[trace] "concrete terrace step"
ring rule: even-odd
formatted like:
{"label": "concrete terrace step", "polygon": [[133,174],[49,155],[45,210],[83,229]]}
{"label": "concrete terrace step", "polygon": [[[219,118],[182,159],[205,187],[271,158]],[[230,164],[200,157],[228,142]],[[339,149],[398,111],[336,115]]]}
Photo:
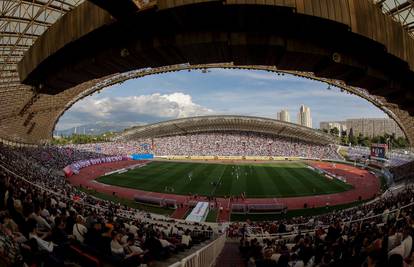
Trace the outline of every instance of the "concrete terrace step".
{"label": "concrete terrace step", "polygon": [[239,243],[232,240],[230,241],[226,241],[226,242],[222,251],[216,261],[215,267],[242,267],[246,266],[246,265],[239,251]]}

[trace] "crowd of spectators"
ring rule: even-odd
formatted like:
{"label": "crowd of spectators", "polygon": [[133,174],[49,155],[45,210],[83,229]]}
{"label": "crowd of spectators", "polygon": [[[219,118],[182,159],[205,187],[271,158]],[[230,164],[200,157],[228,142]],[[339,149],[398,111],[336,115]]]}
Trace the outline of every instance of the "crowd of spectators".
{"label": "crowd of spectators", "polygon": [[[392,167],[397,166],[403,165],[411,161],[414,161],[414,157],[413,153],[406,151],[388,151],[386,155],[387,159],[388,160],[387,165]],[[364,161],[370,158],[370,148],[368,147],[364,147],[356,146],[354,147],[347,147],[348,157],[350,160],[355,161]]]}
{"label": "crowd of spectators", "polygon": [[107,143],[90,144],[72,145],[63,147],[81,151],[94,152],[111,155],[128,155],[136,153],[152,153],[158,156],[259,156],[301,157],[312,158],[340,159],[335,145],[321,145],[312,143],[308,143],[292,138],[284,138],[273,135],[250,132],[210,132],[205,133],[178,135],[124,142],[119,141]]}
{"label": "crowd of spectators", "polygon": [[99,143],[75,144],[60,146],[59,148],[63,150],[68,149],[75,151],[104,154],[105,155],[118,155],[125,156],[134,154],[145,153],[150,153],[152,152],[150,144],[150,140],[141,140],[139,141],[130,141],[126,142],[118,141]]}
{"label": "crowd of spectators", "polygon": [[[385,165],[389,171],[392,175],[394,181],[399,181],[405,179],[410,179],[414,178],[414,156],[411,152],[405,151],[394,151],[392,152],[388,152],[386,156],[389,161]],[[347,147],[348,153],[348,159],[356,161],[363,161],[367,160],[370,156],[370,149],[366,147]]]}
{"label": "crowd of spectators", "polygon": [[320,145],[312,143],[307,143],[293,139],[283,138],[272,135],[250,132],[223,132],[221,133],[206,133],[182,135],[161,138],[154,141],[155,145],[154,151],[156,155],[177,155],[200,156],[269,156],[294,157],[323,158],[339,159],[335,146],[327,145]]}
{"label": "crowd of spectators", "polygon": [[99,200],[90,196],[67,183],[64,178],[49,171],[50,169],[39,166],[33,159],[20,151],[0,144],[0,152],[1,166],[7,169],[0,168],[0,266],[71,266],[70,263],[75,262],[84,266],[97,266],[97,262],[103,261],[108,262],[114,266],[138,266],[167,258],[172,254],[189,247],[194,243],[205,241],[211,237],[211,230],[202,225],[195,225],[179,224],[172,221],[154,220],[149,214],[131,209],[125,206],[108,201]]}
{"label": "crowd of spectators", "polygon": [[411,180],[414,178],[414,161],[412,161],[401,165],[390,168],[390,171],[393,175],[393,179],[396,181],[400,181],[404,179]]}
{"label": "crowd of spectators", "polygon": [[[1,165],[10,171],[0,168],[0,263],[12,266],[63,266],[72,261],[88,266],[96,260],[109,262],[116,266],[137,266],[166,258],[180,250],[187,248],[194,242],[200,242],[210,237],[211,230],[201,225],[195,226],[154,220],[146,213],[136,211],[119,204],[94,198],[67,183],[60,169],[76,160],[112,155],[153,152],[157,155],[211,155],[209,151],[214,151],[214,155],[297,156],[320,158],[335,158],[338,154],[333,146],[321,146],[259,134],[245,133],[208,133],[159,138],[126,143],[122,142],[65,147],[13,148],[0,144],[0,155]],[[412,206],[395,213],[391,211],[414,202],[414,189],[409,186],[403,191],[389,194],[373,203],[342,211],[338,211],[319,216],[294,218],[268,222],[241,224],[231,224],[228,231],[229,235],[241,238],[240,250],[248,266],[287,266],[291,267],[314,266],[413,266],[412,253],[412,228],[414,224]],[[249,238],[248,233],[250,228],[259,228],[266,234],[261,238]],[[291,239],[278,238],[277,234],[298,233]],[[351,223],[347,222],[369,217],[379,215],[371,219]],[[300,234],[307,229],[318,229],[313,233]],[[78,257],[86,254],[91,257]]]}
{"label": "crowd of spectators", "polygon": [[[414,266],[412,254],[412,239],[414,223],[414,206],[410,206],[414,200],[414,188],[410,186],[397,193],[390,193],[378,201],[359,207],[310,218],[302,217],[269,222],[263,222],[233,223],[228,230],[231,237],[240,237],[240,250],[248,266],[282,266],[286,267],[315,266],[388,266],[393,267]],[[286,238],[282,238],[281,234],[296,233]],[[304,229],[317,229],[310,232]],[[370,218],[363,220],[357,219]]]}
{"label": "crowd of spectators", "polygon": [[40,146],[38,147],[27,147],[13,148],[13,153],[25,154],[26,159],[42,166],[49,169],[53,168],[56,169],[62,169],[66,166],[74,162],[87,159],[95,158],[99,158],[104,156],[103,154],[95,151],[91,151],[79,149],[72,147],[45,146]]}

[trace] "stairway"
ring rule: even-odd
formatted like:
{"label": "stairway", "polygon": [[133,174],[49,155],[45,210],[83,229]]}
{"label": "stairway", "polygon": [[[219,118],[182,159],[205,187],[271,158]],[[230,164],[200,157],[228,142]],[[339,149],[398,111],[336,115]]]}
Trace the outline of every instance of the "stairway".
{"label": "stairway", "polygon": [[228,222],[230,221],[231,209],[231,204],[229,199],[226,200],[221,201],[220,200],[219,205],[224,208],[220,211],[219,209],[218,219],[217,222]]}
{"label": "stairway", "polygon": [[171,214],[171,218],[178,219],[186,219],[184,218],[183,218],[187,213],[189,209],[189,207],[187,206],[182,206],[184,207],[179,207]]}
{"label": "stairway", "polygon": [[226,222],[230,221],[230,212],[225,210],[224,210],[220,212],[219,213],[217,222]]}
{"label": "stairway", "polygon": [[225,244],[221,253],[217,259],[216,262],[215,267],[245,267],[246,265],[239,251],[239,244],[237,240],[227,240]]}
{"label": "stairway", "polygon": [[212,242],[212,240],[208,240],[196,245],[194,245],[189,249],[185,249],[187,250],[172,255],[167,259],[163,261],[157,261],[153,263],[155,264],[151,266],[156,267],[167,267],[175,263],[180,261],[190,255],[194,253],[198,250],[199,250],[211,242]]}

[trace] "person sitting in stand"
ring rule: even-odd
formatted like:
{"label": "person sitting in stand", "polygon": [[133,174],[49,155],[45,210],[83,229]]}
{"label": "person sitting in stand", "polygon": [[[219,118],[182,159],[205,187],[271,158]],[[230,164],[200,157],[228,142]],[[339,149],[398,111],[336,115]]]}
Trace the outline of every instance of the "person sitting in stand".
{"label": "person sitting in stand", "polygon": [[112,240],[110,243],[110,247],[112,254],[115,258],[118,261],[122,263],[122,265],[129,266],[136,266],[140,264],[142,260],[141,261],[141,256],[142,252],[137,250],[135,251],[131,251],[133,250],[127,251],[125,250],[121,240],[122,236],[119,232],[113,231],[112,234]]}

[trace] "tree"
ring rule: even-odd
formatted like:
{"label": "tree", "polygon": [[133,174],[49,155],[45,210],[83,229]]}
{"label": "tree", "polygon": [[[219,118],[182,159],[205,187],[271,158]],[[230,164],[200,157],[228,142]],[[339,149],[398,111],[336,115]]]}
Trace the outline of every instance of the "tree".
{"label": "tree", "polygon": [[358,140],[357,139],[354,135],[350,135],[349,138],[349,143],[351,143],[351,145],[357,145],[358,144]]}
{"label": "tree", "polygon": [[52,141],[53,144],[61,145],[70,144],[68,143],[75,144],[97,143],[99,142],[109,142],[114,134],[114,133],[110,132],[109,133],[105,133],[101,135],[93,135],[75,134],[65,137],[57,138]]}
{"label": "tree", "polygon": [[339,136],[339,129],[336,127],[334,127],[330,129],[330,134],[334,136]]}
{"label": "tree", "polygon": [[366,146],[367,147],[371,146],[371,141],[368,137],[364,137],[361,143],[362,146]]}
{"label": "tree", "polygon": [[375,136],[371,139],[371,143],[380,143],[380,137],[379,136]]}
{"label": "tree", "polygon": [[349,145],[349,137],[346,135],[342,135],[341,138],[341,143],[344,145]]}
{"label": "tree", "polygon": [[390,145],[390,149],[397,148],[405,148],[409,146],[409,144],[408,140],[404,137],[396,137],[395,134],[389,135],[391,134],[385,134],[381,136],[375,136],[371,138],[367,137],[365,137],[361,134],[360,134],[356,137],[353,135],[351,131],[347,137],[343,136],[341,138],[341,143],[347,145],[350,143],[353,145],[370,146],[374,143],[382,144],[386,144]]}
{"label": "tree", "polygon": [[408,147],[408,140],[406,138],[402,137],[398,137],[397,139],[393,141],[392,146],[394,148],[404,148]]}
{"label": "tree", "polygon": [[364,140],[364,137],[362,133],[360,133],[357,138],[357,143],[358,145],[362,145]]}

